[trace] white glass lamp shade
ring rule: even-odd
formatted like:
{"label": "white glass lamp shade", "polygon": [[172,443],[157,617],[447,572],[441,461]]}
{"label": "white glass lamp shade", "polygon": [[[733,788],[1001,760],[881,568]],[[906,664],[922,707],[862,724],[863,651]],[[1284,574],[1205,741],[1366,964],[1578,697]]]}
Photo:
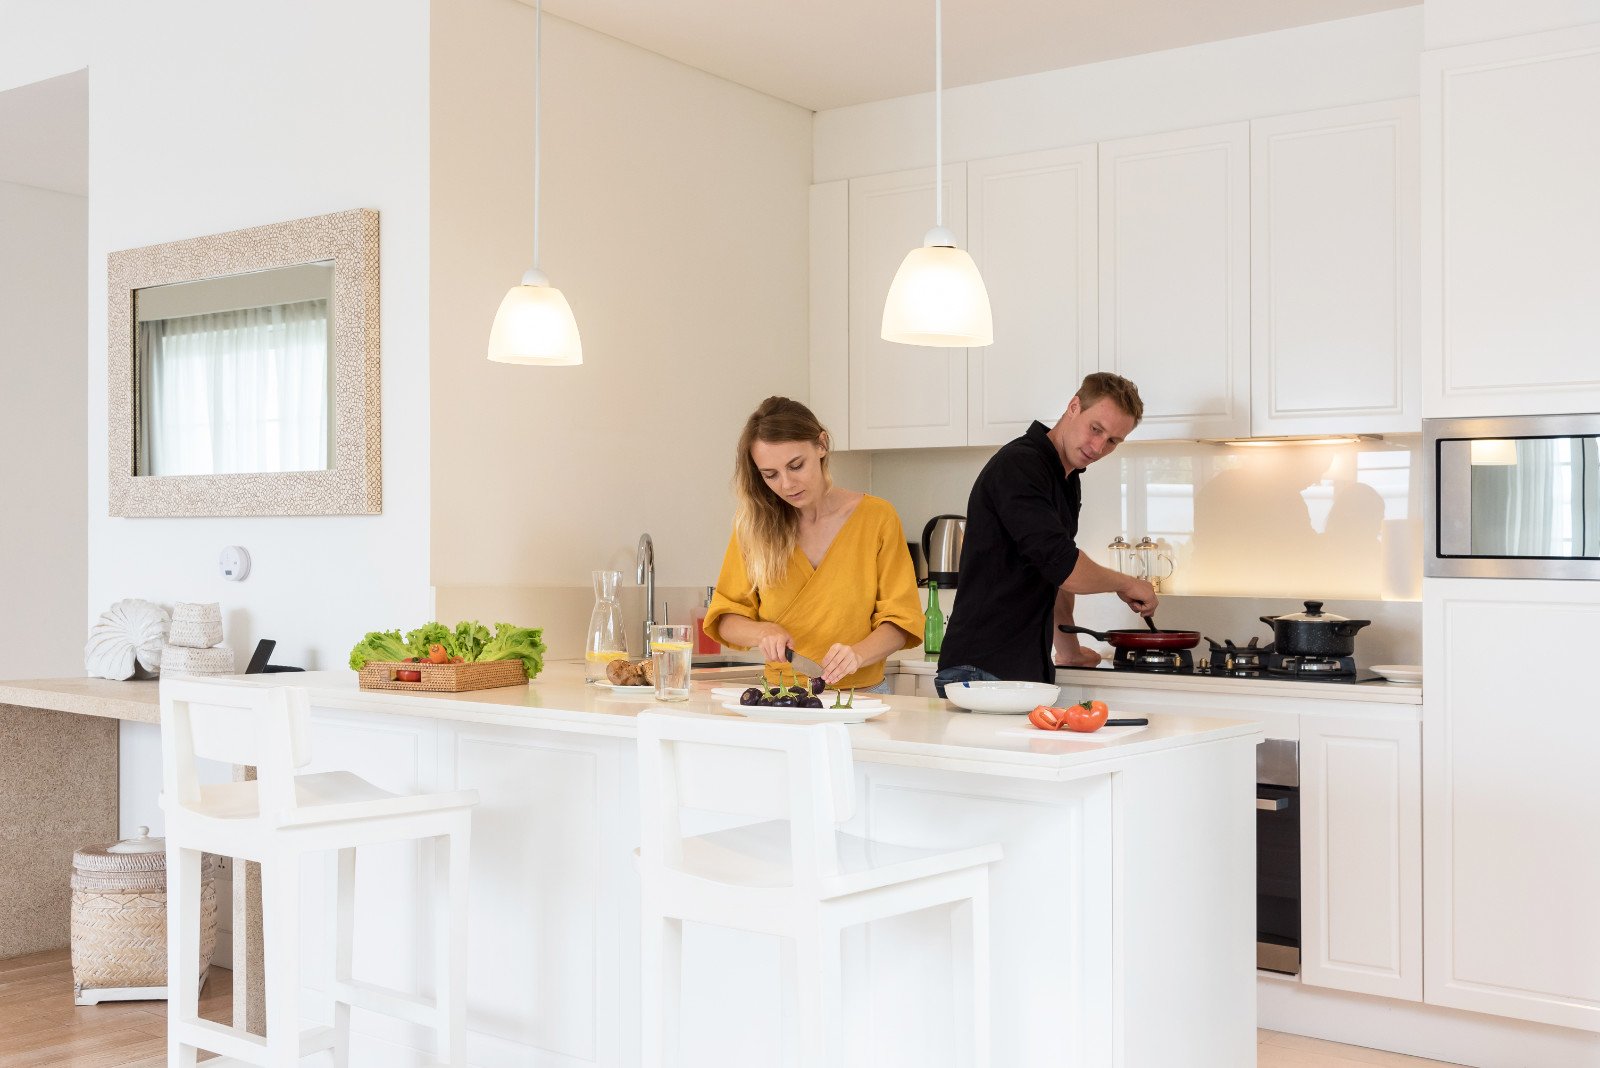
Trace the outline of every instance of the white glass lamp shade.
{"label": "white glass lamp shade", "polygon": [[582,347],[578,328],[570,306],[560,290],[551,287],[542,272],[530,271],[524,276],[523,283],[510,289],[500,305],[491,330],[488,347],[488,359],[495,362],[523,365],[569,366],[582,364]]}
{"label": "white glass lamp shade", "polygon": [[1504,439],[1475,439],[1470,442],[1470,464],[1474,466],[1510,466],[1519,463],[1515,441]]}
{"label": "white glass lamp shade", "polygon": [[887,341],[905,344],[942,347],[978,347],[993,344],[992,310],[984,282],[970,254],[954,246],[953,235],[937,227],[928,234],[924,246],[908,252],[893,280],[884,305],[881,335]]}

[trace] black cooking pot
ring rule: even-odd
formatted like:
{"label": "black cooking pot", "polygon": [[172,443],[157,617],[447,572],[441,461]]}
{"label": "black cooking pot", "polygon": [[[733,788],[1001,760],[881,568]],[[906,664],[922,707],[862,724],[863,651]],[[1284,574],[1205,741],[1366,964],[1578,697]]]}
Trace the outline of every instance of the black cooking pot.
{"label": "black cooking pot", "polygon": [[1370,620],[1354,620],[1322,611],[1323,601],[1305,601],[1305,612],[1275,616],[1260,616],[1260,620],[1273,628],[1275,651],[1280,654],[1299,656],[1353,656],[1355,634],[1362,628],[1370,625]]}

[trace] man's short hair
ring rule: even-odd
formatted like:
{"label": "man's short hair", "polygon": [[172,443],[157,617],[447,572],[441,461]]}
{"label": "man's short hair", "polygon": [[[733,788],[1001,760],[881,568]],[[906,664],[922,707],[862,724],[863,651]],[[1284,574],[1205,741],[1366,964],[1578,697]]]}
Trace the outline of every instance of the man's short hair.
{"label": "man's short hair", "polygon": [[1135,427],[1143,420],[1144,408],[1137,386],[1127,378],[1110,372],[1094,372],[1084,378],[1076,394],[1081,409],[1087,409],[1102,399],[1108,398],[1122,411],[1133,419]]}

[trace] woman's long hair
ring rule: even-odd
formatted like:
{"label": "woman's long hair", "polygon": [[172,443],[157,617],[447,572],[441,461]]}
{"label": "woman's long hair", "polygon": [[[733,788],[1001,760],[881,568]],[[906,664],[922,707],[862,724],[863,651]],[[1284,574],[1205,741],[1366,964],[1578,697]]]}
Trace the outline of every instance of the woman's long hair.
{"label": "woman's long hair", "polygon": [[824,449],[821,466],[825,486],[832,486],[828,471],[827,432],[807,406],[786,397],[768,397],[747,420],[738,442],[733,484],[737,502],[734,527],[747,572],[756,590],[782,582],[797,541],[799,512],[767,487],[749,452],[756,441],[772,444],[807,441]]}

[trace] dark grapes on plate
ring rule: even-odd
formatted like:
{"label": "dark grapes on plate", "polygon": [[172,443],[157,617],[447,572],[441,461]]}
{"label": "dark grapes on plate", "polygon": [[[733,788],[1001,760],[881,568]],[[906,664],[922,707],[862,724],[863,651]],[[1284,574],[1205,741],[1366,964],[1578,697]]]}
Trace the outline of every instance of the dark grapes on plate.
{"label": "dark grapes on plate", "polygon": [[762,696],[762,692],[760,688],[756,687],[749,687],[740,694],[739,703],[743,706],[750,706],[758,704]]}
{"label": "dark grapes on plate", "polygon": [[822,708],[823,704],[819,697],[813,696],[807,696],[799,700],[799,707],[818,709]]}
{"label": "dark grapes on plate", "polygon": [[777,697],[773,702],[774,707],[794,707],[796,704],[796,699],[788,695]]}

